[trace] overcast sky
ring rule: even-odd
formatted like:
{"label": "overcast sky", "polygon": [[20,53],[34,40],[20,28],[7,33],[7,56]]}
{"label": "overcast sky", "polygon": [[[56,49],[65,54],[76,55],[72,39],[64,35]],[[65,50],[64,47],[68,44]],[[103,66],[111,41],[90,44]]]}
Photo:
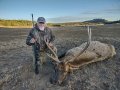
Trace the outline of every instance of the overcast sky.
{"label": "overcast sky", "polygon": [[0,0],[0,18],[3,19],[22,19],[31,20],[31,13],[35,14],[34,15],[35,21],[38,17],[42,16],[46,18],[47,20],[47,22],[66,22],[83,21],[88,20],[96,18],[101,18],[109,20],[119,20],[120,18],[120,0]]}

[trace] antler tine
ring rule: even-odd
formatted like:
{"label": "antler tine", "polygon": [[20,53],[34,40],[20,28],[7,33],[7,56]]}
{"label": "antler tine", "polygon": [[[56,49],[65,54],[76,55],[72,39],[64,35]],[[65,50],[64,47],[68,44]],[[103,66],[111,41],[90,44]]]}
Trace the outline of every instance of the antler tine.
{"label": "antler tine", "polygon": [[[88,41],[84,49],[77,55],[75,57],[68,61],[72,61],[74,60],[79,56],[87,49],[91,42],[91,28],[88,26]],[[69,62],[67,61],[67,62]]]}
{"label": "antler tine", "polygon": [[92,33],[91,32],[91,28],[89,28],[89,34],[88,32],[89,40],[90,44],[91,43],[91,39]]}
{"label": "antler tine", "polygon": [[52,55],[46,54],[55,61],[59,63],[60,63],[60,62],[57,55],[54,51],[48,44],[49,43],[45,41],[47,40],[44,40],[47,46],[52,53],[53,53],[54,57]]}

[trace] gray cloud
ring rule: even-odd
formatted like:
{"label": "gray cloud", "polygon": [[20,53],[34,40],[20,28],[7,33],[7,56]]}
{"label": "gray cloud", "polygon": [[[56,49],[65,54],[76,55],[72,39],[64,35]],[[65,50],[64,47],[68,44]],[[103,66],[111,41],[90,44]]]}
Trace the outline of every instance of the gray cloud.
{"label": "gray cloud", "polygon": [[107,9],[103,11],[106,13],[120,13],[120,8],[115,8],[111,9]]}
{"label": "gray cloud", "polygon": [[90,11],[81,13],[82,14],[98,14],[98,12],[95,12]]}
{"label": "gray cloud", "polygon": [[93,19],[93,17],[88,17],[74,16],[66,16],[62,17],[50,18],[47,19],[48,22],[60,23],[65,22],[81,22],[87,20]]}
{"label": "gray cloud", "polygon": [[47,21],[50,22],[56,23],[69,22],[80,22],[93,19],[98,18],[105,18],[106,16],[107,19],[112,17],[109,15],[113,14],[111,15],[119,14],[120,12],[120,8],[110,8],[112,9],[107,9],[96,11],[87,11],[83,12],[76,16],[64,16],[52,18],[48,18]]}
{"label": "gray cloud", "polygon": [[119,13],[120,13],[120,8],[110,8],[112,9],[108,9],[96,11],[89,11],[83,12],[80,14],[85,14],[92,15],[99,14],[112,13],[116,13],[114,14]]}

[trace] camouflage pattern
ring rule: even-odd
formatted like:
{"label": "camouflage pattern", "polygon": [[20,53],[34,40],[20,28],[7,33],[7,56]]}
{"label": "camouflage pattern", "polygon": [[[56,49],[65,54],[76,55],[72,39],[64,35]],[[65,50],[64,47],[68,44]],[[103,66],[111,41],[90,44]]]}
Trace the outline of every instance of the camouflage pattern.
{"label": "camouflage pattern", "polygon": [[50,42],[53,42],[55,38],[55,37],[52,33],[51,29],[47,27],[46,26],[44,31],[39,30],[38,26],[36,24],[35,27],[31,29],[28,35],[26,40],[26,44],[30,46],[34,44],[30,43],[30,40],[33,38],[37,40],[36,43],[37,43],[41,46],[39,47],[45,46],[45,44],[44,40],[46,39]]}
{"label": "camouflage pattern", "polygon": [[[51,29],[47,27],[46,26],[44,31],[39,30],[39,29],[36,24],[35,27],[31,29],[28,35],[26,40],[26,44],[33,47],[32,50],[33,48],[33,61],[34,69],[37,74],[38,70],[38,61],[40,61],[40,65],[42,66],[42,64],[46,61],[45,58],[46,60],[46,55],[47,47],[44,41],[45,40],[49,42],[53,42],[55,38],[55,37],[52,33]],[[30,43],[30,41],[33,37],[36,41],[33,45],[33,43]]]}

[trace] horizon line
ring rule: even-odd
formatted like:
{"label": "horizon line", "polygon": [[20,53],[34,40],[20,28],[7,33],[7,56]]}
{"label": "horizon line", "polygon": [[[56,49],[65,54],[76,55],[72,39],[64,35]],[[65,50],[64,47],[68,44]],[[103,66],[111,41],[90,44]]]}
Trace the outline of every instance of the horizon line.
{"label": "horizon line", "polygon": [[[95,19],[91,19],[82,21],[72,21],[60,22],[49,22],[49,20],[47,20],[48,22],[46,23],[69,23],[80,22],[84,22],[96,19],[103,19],[109,21],[119,21],[120,19],[116,20],[110,20],[103,18],[93,18]],[[33,20],[27,19],[6,19],[0,18],[0,20],[22,20],[27,21],[31,21]],[[35,23],[37,20],[34,20]]]}

